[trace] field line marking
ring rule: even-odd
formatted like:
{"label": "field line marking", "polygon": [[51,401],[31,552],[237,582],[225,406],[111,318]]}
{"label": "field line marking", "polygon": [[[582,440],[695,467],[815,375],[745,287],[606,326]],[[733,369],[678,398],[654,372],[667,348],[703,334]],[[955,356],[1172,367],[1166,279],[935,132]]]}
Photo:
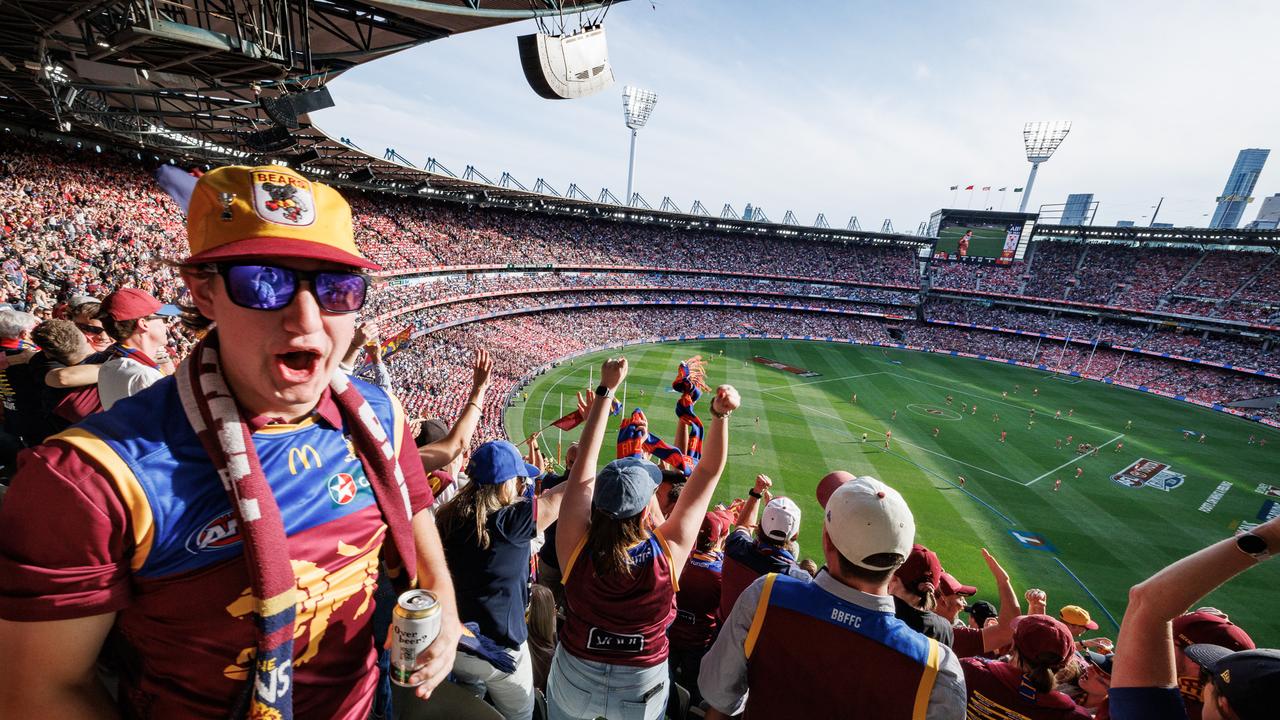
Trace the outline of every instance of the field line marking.
{"label": "field line marking", "polygon": [[[564,380],[574,376],[578,372],[579,368],[574,368],[561,376],[544,394],[539,404],[538,417],[536,423],[540,428],[544,417],[546,399]],[[549,441],[540,436],[539,441],[540,447],[544,442],[548,443],[545,453],[546,457],[555,457],[549,450]],[[525,408],[528,408],[529,403],[525,403]],[[522,414],[522,425],[525,419]],[[575,397],[575,408],[576,406],[576,395]],[[524,432],[522,427],[521,432]]]}
{"label": "field line marking", "polygon": [[[1068,461],[1032,480],[1024,485],[1029,486],[1073,463],[1080,462],[1080,456],[1069,459]],[[1098,450],[1126,436],[1122,433],[1114,437],[1110,440],[1098,446]]]}
{"label": "field line marking", "polygon": [[1055,553],[1053,559],[1084,591],[1099,607],[1118,631],[1120,627],[1120,624],[1102,602],[1069,567],[1058,558]]}
{"label": "field line marking", "polygon": [[[923,451],[988,474],[995,477],[1020,485],[1025,485],[1018,481],[987,469],[952,457],[943,453],[938,452],[899,438],[896,442],[913,447]],[[761,395],[770,395],[781,401],[790,402],[805,408],[806,410],[818,413],[845,423],[845,424],[871,432],[880,433],[875,429],[827,412],[815,407],[805,405],[781,396],[771,391],[761,391]]]}
{"label": "field line marking", "polygon": [[1011,528],[1016,524],[1012,519],[993,506],[970,491],[944,476],[940,472],[924,466],[902,454],[881,448],[876,449],[899,458],[906,462],[915,466],[923,472],[937,476],[937,478],[962,492],[997,515],[1008,523]]}
{"label": "field line marking", "polygon": [[802,382],[788,382],[763,386],[766,390],[779,389],[789,387],[806,386],[872,376],[875,375],[887,374],[885,371],[872,372],[833,378]]}

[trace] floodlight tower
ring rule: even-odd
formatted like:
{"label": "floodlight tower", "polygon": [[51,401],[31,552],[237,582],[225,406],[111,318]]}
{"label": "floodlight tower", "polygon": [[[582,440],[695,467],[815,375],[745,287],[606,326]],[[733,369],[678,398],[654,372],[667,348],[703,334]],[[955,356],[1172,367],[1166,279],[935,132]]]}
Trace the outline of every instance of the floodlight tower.
{"label": "floodlight tower", "polygon": [[1019,212],[1025,212],[1028,204],[1039,165],[1050,158],[1071,130],[1071,121],[1061,122],[1038,122],[1026,123],[1024,127],[1024,142],[1027,160],[1033,164],[1024,190]]}
{"label": "floodlight tower", "polygon": [[626,198],[624,202],[628,207],[632,205],[633,189],[633,176],[637,131],[646,124],[657,102],[657,93],[628,85],[624,87],[623,98],[623,104],[625,124],[631,131]]}

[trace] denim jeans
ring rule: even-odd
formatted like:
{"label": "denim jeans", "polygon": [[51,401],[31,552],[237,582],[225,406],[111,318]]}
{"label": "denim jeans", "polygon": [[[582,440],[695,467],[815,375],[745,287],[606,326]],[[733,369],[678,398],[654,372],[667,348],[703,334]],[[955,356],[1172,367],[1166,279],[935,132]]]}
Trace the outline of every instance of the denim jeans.
{"label": "denim jeans", "polygon": [[518,650],[507,650],[508,655],[517,663],[513,673],[504,673],[485,660],[459,651],[456,657],[453,669],[453,675],[457,684],[473,690],[478,697],[483,697],[486,690],[493,704],[506,720],[531,720],[535,704],[532,663],[527,644],[523,643]]}
{"label": "denim jeans", "polygon": [[592,720],[603,717],[613,720],[661,720],[664,716],[668,700],[669,684],[667,661],[651,667],[634,667],[583,660],[575,657],[559,645],[553,660],[548,680],[548,694],[549,720]]}

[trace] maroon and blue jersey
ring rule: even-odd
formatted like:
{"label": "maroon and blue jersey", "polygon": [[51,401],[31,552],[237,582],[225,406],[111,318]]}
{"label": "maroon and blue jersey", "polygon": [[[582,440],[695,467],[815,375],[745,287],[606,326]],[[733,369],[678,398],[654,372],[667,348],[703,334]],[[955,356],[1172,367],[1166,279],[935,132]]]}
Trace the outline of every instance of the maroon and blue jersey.
{"label": "maroon and blue jersey", "polygon": [[967,709],[969,717],[987,720],[1089,720],[1091,716],[1089,712],[1075,703],[1068,695],[1054,691],[1042,694],[1036,690],[1018,667],[1009,663],[972,657],[961,660],[968,693]]}
{"label": "maroon and blue jersey", "polygon": [[670,550],[660,531],[655,529],[646,540],[630,549],[631,573],[598,574],[588,553],[583,553],[586,541],[584,537],[562,570],[566,607],[566,619],[560,631],[560,642],[566,651],[583,660],[626,666],[651,667],[667,660],[669,647],[666,633],[676,614],[675,594],[679,587],[673,573]]}
{"label": "maroon and blue jersey", "polygon": [[676,595],[677,611],[675,619],[668,632],[671,646],[678,649],[705,650],[714,641],[719,624],[719,610],[722,586],[723,552],[695,552],[691,554],[681,575],[679,590]]}
{"label": "maroon and blue jersey", "polygon": [[[51,439],[26,457],[0,514],[0,574],[13,578],[0,596],[0,616],[16,620],[54,620],[115,612],[122,657],[121,702],[132,717],[224,717],[247,680],[256,644],[254,605],[240,532],[225,490],[204,449],[186,419],[173,380],[166,379]],[[299,593],[294,644],[295,717],[367,718],[377,676],[371,623],[381,550],[387,530],[363,467],[342,427],[341,415],[326,392],[315,412],[301,423],[264,425],[253,432],[253,443],[282,515],[289,544],[274,550],[290,556]],[[406,425],[397,401],[375,386],[353,379],[385,428],[392,429],[415,512],[429,505],[432,497],[411,442],[403,453]],[[31,508],[52,501],[66,517],[40,523]]]}
{"label": "maroon and blue jersey", "polygon": [[744,648],[748,663],[748,684],[750,688],[744,718],[810,718],[863,717],[881,720],[912,720],[925,719],[944,652],[936,641],[914,632],[890,613],[867,608],[831,594],[815,583],[770,573],[766,577]]}

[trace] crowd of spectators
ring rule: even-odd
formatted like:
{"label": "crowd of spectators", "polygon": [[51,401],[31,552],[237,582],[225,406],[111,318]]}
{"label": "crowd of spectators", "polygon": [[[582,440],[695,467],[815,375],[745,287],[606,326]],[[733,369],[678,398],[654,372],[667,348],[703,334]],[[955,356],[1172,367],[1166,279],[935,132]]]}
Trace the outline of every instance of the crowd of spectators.
{"label": "crowd of spectators", "polygon": [[955,261],[939,261],[931,264],[931,282],[933,287],[941,289],[958,290],[1004,294],[1020,294],[1027,266],[1024,261],[1016,260],[1008,265]]}
{"label": "crowd of spectators", "polygon": [[828,299],[887,306],[881,311],[906,312],[918,304],[919,294],[871,287],[845,286],[720,275],[634,272],[605,272],[490,271],[422,276],[420,282],[405,283],[393,281],[378,292],[368,306],[370,316],[384,316],[422,305],[455,302],[481,295],[504,294],[556,293],[597,289],[616,291],[676,291],[723,295],[770,297],[775,302],[806,302]]}
{"label": "crowd of spectators", "polygon": [[935,289],[1025,296],[1032,298],[1157,311],[1262,324],[1280,323],[1280,281],[1272,263],[1275,253],[1070,243],[1058,241],[1039,241],[1032,246],[1027,262],[1017,261],[1008,267],[982,263],[934,262],[930,270],[931,286]]}
{"label": "crowd of spectators", "polygon": [[[708,508],[726,456],[728,416],[741,405],[737,390],[723,385],[708,398],[705,455],[689,474],[642,466],[650,442],[641,428],[641,451],[596,471],[608,399],[585,400],[581,465],[558,478],[532,448],[525,464],[514,447],[477,444],[506,437],[502,413],[534,375],[592,349],[679,335],[776,335],[890,343],[1009,359],[1217,403],[1280,395],[1280,381],[1114,349],[1117,344],[1276,369],[1280,359],[1260,342],[1083,316],[943,300],[926,304],[927,318],[1107,341],[1102,346],[920,321],[848,314],[917,306],[915,259],[908,248],[833,245],[822,254],[798,242],[690,233],[504,211],[478,210],[367,195],[354,198],[355,226],[365,252],[394,270],[460,265],[545,264],[602,268],[588,272],[449,272],[425,282],[384,283],[366,310],[386,327],[429,331],[401,344],[381,364],[416,429],[429,418],[472,418],[463,430],[421,444],[423,472],[438,443],[457,445],[449,459],[430,470],[441,490],[438,516],[463,612],[491,613],[497,601],[477,593],[503,571],[505,616],[466,619],[474,653],[434,672],[489,681],[490,698],[508,718],[532,715],[534,679],[520,680],[498,660],[522,657],[530,581],[545,585],[542,630],[527,628],[543,649],[539,674],[554,717],[619,716],[618,708],[653,719],[668,713],[667,629],[699,608],[709,632],[680,650],[678,676],[704,699],[705,716],[837,716],[852,706],[878,716],[1108,718],[1113,697],[1118,718],[1140,716],[1125,708],[1188,704],[1220,700],[1243,720],[1262,717],[1279,691],[1274,679],[1251,683],[1252,640],[1241,630],[1195,638],[1195,624],[1230,625],[1208,608],[1180,614],[1280,541],[1280,519],[1259,526],[1262,554],[1220,543],[1177,563],[1136,588],[1119,633],[1125,652],[1112,658],[1110,639],[1077,640],[1097,626],[1082,608],[1069,604],[1051,615],[1044,591],[1027,588],[1025,614],[1007,572],[984,550],[1001,608],[957,622],[965,597],[977,593],[945,573],[938,556],[914,541],[916,522],[899,493],[878,480],[834,472],[817,482],[825,541],[804,564],[794,543],[801,520],[795,502],[771,496],[772,480],[760,475],[751,493],[726,507]],[[0,209],[3,214],[4,371],[7,432],[15,369],[52,350],[59,327],[81,357],[95,333],[77,308],[103,306],[85,317],[156,335],[145,355],[116,336],[113,358],[171,367],[188,349],[191,336],[165,324],[176,311],[147,294],[181,302],[181,282],[165,260],[184,255],[183,214],[164,193],[137,179],[137,168],[95,152],[14,146],[0,150]],[[1110,303],[1139,262],[1129,250],[1047,244],[1033,256],[1026,293]],[[973,290],[1021,286],[1024,266],[976,271],[959,264],[940,266],[933,279]],[[1217,256],[1188,276],[1186,301],[1218,305],[1245,284],[1200,276],[1226,272]],[[812,281],[608,270],[627,264],[709,268],[738,274],[780,268]],[[561,509],[559,545],[550,540],[564,572],[544,575],[530,556]],[[627,374],[626,360],[609,360],[596,377],[613,393]],[[1237,642],[1171,667],[1184,643]],[[505,452],[521,479],[549,481],[517,490],[494,457]],[[633,637],[644,637],[642,663],[616,654]],[[1253,277],[1271,260],[1259,255],[1237,272]],[[368,437],[345,438],[352,460],[365,451]],[[527,520],[486,523],[477,508]],[[305,364],[310,351],[289,351],[282,362]],[[8,646],[30,653],[4,621]],[[1220,668],[1233,657],[1240,690]],[[337,434],[343,427],[313,422],[299,426]],[[121,307],[120,296],[145,300],[141,310]],[[900,289],[838,285],[830,281],[889,284]],[[331,480],[327,492],[337,507],[343,486]],[[826,672],[856,662],[864,663],[853,675]],[[773,307],[708,306],[708,299]],[[719,597],[723,567],[734,597]],[[640,620],[645,636],[604,629],[627,629]],[[644,257],[644,247],[664,247],[659,260]],[[206,526],[198,540],[227,540]],[[564,617],[559,650],[554,635],[557,614]],[[464,445],[474,449],[464,473],[460,460]],[[526,704],[502,702],[513,688]],[[7,701],[23,683],[8,678]],[[245,481],[227,467],[224,484]],[[682,394],[700,392],[689,374]],[[610,528],[608,545],[590,526]],[[373,340],[359,336],[348,357]],[[12,497],[30,497],[29,480]],[[579,629],[587,639],[567,650]],[[708,252],[729,241],[734,252]],[[46,695],[21,696],[32,707]],[[503,637],[506,650],[485,647]]]}
{"label": "crowd of spectators", "polygon": [[1139,348],[1151,352],[1164,353],[1280,374],[1280,349],[1274,342],[1269,346],[1259,339],[1171,327],[1155,322],[1125,322],[1072,313],[1043,311],[952,300],[934,299],[925,306],[925,317],[929,319],[972,324],[1073,338],[1085,342],[1097,340],[1108,344]]}
{"label": "crowd of spectators", "polygon": [[[363,195],[352,200],[358,239],[374,260],[391,272],[462,265],[611,266],[678,268],[697,267],[705,271],[765,274],[772,272],[798,277],[919,287],[914,251],[909,247],[827,243],[817,253],[810,242],[688,231],[496,209],[481,209],[388,195]],[[734,252],[723,252],[725,242],[731,243]]]}

